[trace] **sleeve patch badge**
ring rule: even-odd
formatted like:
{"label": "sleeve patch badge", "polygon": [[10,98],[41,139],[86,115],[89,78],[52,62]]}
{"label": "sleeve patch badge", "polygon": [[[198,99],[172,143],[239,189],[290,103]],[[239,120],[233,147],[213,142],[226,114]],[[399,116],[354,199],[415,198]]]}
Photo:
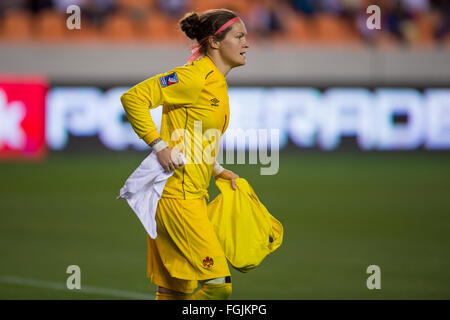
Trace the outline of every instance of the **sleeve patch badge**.
{"label": "sleeve patch badge", "polygon": [[162,88],[169,86],[178,82],[178,80],[177,76],[175,72],[174,72],[170,74],[165,76],[160,77],[159,80]]}

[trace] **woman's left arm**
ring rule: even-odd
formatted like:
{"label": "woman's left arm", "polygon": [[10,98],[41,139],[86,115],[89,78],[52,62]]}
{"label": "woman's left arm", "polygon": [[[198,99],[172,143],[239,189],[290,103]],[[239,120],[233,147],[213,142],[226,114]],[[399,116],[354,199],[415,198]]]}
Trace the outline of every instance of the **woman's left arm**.
{"label": "woman's left arm", "polygon": [[213,174],[215,178],[216,179],[220,178],[224,179],[229,180],[231,181],[231,185],[234,191],[235,189],[236,191],[236,186],[235,179],[239,178],[239,176],[233,172],[229,170],[225,169],[219,164],[216,161],[213,168]]}

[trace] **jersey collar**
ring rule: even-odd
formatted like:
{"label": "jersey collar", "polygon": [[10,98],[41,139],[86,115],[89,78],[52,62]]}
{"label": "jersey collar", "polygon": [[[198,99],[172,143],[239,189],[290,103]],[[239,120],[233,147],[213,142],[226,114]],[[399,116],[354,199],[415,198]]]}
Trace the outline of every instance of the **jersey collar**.
{"label": "jersey collar", "polygon": [[220,76],[225,82],[226,80],[226,78],[222,73],[216,66],[212,60],[207,56],[205,55],[203,58],[207,63],[209,65],[219,74],[219,78]]}

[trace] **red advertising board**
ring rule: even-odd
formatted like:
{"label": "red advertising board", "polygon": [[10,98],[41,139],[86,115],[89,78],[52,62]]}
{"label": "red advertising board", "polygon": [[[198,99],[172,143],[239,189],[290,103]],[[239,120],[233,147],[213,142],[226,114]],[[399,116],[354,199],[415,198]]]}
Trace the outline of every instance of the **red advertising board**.
{"label": "red advertising board", "polygon": [[47,82],[43,77],[35,76],[14,76],[0,75],[0,159],[16,159],[20,158],[31,159],[42,159],[46,153],[45,124],[45,114],[46,96],[48,88]]}

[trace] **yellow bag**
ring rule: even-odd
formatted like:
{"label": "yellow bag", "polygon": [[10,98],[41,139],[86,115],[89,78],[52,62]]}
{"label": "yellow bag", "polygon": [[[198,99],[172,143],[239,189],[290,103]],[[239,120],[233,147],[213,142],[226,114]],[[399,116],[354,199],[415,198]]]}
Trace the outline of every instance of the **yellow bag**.
{"label": "yellow bag", "polygon": [[239,271],[243,272],[247,272],[258,266],[265,257],[276,249],[281,245],[283,236],[283,228],[281,223],[271,215],[265,207],[259,200],[254,191],[245,179],[241,178],[236,179],[236,190],[232,190],[230,180],[218,178],[215,183],[221,192],[217,197],[208,204],[207,208],[209,218],[213,225],[219,241],[230,264]]}

